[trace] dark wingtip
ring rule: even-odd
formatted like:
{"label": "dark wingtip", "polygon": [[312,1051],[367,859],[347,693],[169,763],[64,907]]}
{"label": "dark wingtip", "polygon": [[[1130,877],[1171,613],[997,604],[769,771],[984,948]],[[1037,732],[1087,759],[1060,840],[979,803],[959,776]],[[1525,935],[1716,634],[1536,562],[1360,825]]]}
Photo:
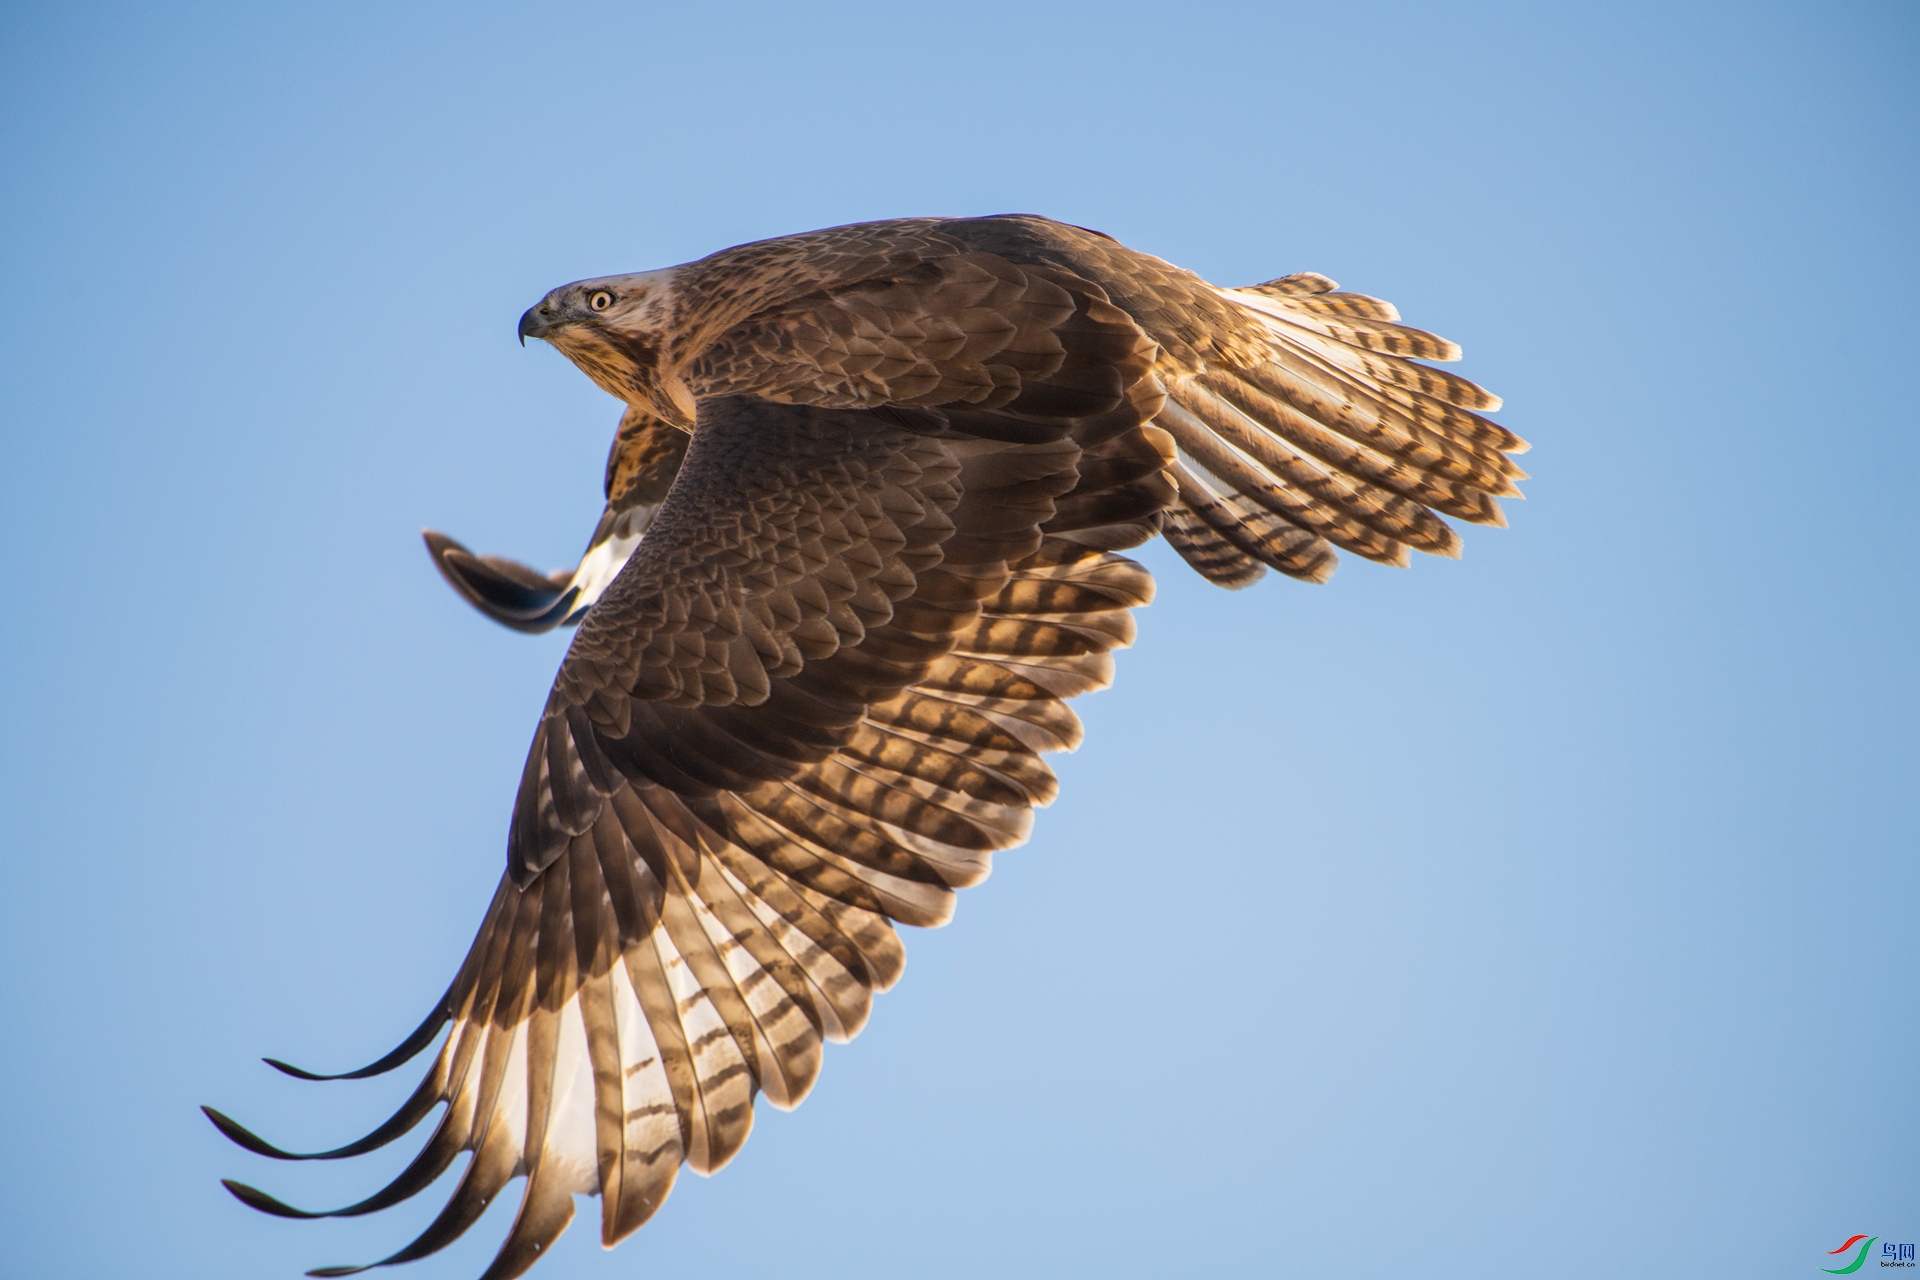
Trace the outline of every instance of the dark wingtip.
{"label": "dark wingtip", "polygon": [[570,573],[542,574],[526,565],[499,557],[477,556],[456,540],[434,530],[423,530],[423,538],[435,565],[447,583],[471,605],[496,622],[519,631],[538,634],[567,623],[579,594],[578,587],[569,587]]}
{"label": "dark wingtip", "polygon": [[201,1110],[220,1132],[224,1136],[237,1145],[253,1153],[277,1159],[290,1160],[303,1158],[276,1147],[262,1139],[240,1124],[217,1110],[203,1105]]}
{"label": "dark wingtip", "polygon": [[318,1081],[342,1078],[338,1076],[323,1075],[307,1071],[282,1061],[268,1057],[263,1057],[262,1061],[266,1064],[283,1073],[298,1079],[313,1081]]}
{"label": "dark wingtip", "polygon": [[377,1263],[357,1266],[335,1266],[312,1269],[304,1273],[308,1277],[328,1278],[348,1276],[364,1272]]}
{"label": "dark wingtip", "polygon": [[203,1106],[202,1111],[223,1135],[247,1151],[270,1158],[288,1161],[331,1160],[351,1157],[377,1150],[414,1129],[419,1123],[441,1100],[434,1086],[433,1075],[429,1074],[401,1108],[369,1134],[345,1145],[326,1151],[306,1153],[290,1152],[269,1143],[218,1110]]}
{"label": "dark wingtip", "polygon": [[412,1059],[434,1039],[451,1016],[448,1007],[451,994],[451,990],[436,1003],[432,1012],[400,1045],[379,1060],[357,1070],[334,1074],[314,1073],[273,1058],[262,1058],[263,1062],[281,1072],[298,1079],[316,1081],[363,1079],[386,1073]]}
{"label": "dark wingtip", "polygon": [[230,1179],[222,1179],[222,1185],[240,1202],[260,1212],[279,1217],[297,1219],[314,1219],[329,1216],[323,1213],[316,1213],[298,1209],[246,1184]]}

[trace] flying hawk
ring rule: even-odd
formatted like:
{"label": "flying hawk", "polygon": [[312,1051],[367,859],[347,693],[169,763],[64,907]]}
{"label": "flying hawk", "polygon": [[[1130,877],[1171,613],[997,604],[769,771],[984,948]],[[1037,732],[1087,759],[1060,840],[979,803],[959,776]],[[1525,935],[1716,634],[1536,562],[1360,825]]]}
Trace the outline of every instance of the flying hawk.
{"label": "flying hawk", "polygon": [[383,1191],[331,1214],[306,1213],[236,1181],[227,1187],[250,1206],[288,1218],[366,1214],[407,1199],[472,1152],[444,1210],[417,1240],[374,1266],[422,1258],[461,1235],[513,1178],[526,1177],[517,1216],[486,1280],[521,1276],[565,1229],[579,1193],[602,1197],[602,1241],[611,1247],[658,1211],[683,1164],[710,1174],[736,1155],[751,1128],[756,1093],[782,1109],[799,1104],[819,1073],[823,1041],[852,1038],[904,965],[895,925],[938,926],[1057,791],[1043,752],[1073,749],[1082,731],[1066,700],[1107,683],[1153,580],[1121,552],[1160,534],[1206,579],[1236,589],[1273,570],[1317,583],[1333,573],[1336,549],[1400,565],[1412,549],[1455,557],[1461,540],[1445,519],[1504,524],[1496,498],[1515,494],[1521,439],[1481,415],[1500,403],[1476,385],[1415,360],[1454,361],[1456,345],[1398,322],[1394,308],[1308,272],[1229,290],[1094,232],[1032,216],[870,222],[746,244],[679,267],[565,284],[524,314],[519,334],[547,340],[626,406],[606,469],[607,505],[578,568],[549,576],[429,533],[429,548],[449,583],[492,619],[526,631],[578,624],[529,750],[508,834],[507,870],[463,966],[421,1027],[378,1063],[332,1078],[273,1063],[301,1079],[369,1077],[404,1064],[452,1026],[424,1080],[398,1113],[362,1140],[311,1156],[283,1152],[211,1109],[218,1128],[249,1151],[281,1159],[335,1159],[376,1150],[445,1106],[419,1156]]}

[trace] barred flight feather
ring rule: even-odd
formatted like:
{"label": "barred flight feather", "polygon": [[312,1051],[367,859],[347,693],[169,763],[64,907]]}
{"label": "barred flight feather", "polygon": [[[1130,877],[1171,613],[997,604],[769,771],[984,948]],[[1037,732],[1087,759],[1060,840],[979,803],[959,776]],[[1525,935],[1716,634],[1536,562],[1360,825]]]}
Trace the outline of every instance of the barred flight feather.
{"label": "barred flight feather", "polygon": [[1165,512],[1162,533],[1186,563],[1210,582],[1231,590],[1245,589],[1264,577],[1267,566],[1240,550],[1215,531],[1189,509],[1182,501]]}
{"label": "barred flight feather", "polygon": [[1331,577],[1337,561],[1326,539],[1244,498],[1223,482],[1208,483],[1204,468],[1177,462],[1172,468],[1183,508],[1250,558],[1303,581],[1323,582]]}
{"label": "barred flight feather", "polygon": [[[1430,553],[1458,556],[1458,536],[1426,506],[1361,478],[1393,480],[1427,498],[1438,508],[1457,515],[1466,504],[1420,476],[1402,477],[1383,459],[1379,465],[1362,450],[1349,446],[1344,456],[1310,425],[1282,418],[1291,429],[1278,436],[1272,423],[1258,421],[1196,380],[1175,394],[1179,409],[1191,414],[1206,429],[1257,464],[1265,475],[1301,492],[1319,504],[1351,517],[1386,537]],[[1310,442],[1325,447],[1303,450],[1292,447]]]}

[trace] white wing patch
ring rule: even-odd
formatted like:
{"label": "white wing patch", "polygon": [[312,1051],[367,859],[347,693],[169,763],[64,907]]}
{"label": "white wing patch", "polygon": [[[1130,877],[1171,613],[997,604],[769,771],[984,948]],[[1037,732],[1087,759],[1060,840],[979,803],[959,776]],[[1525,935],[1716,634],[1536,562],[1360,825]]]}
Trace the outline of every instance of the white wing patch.
{"label": "white wing patch", "polygon": [[608,536],[591,547],[580,562],[567,587],[579,592],[573,608],[562,625],[577,623],[611,584],[639,546],[650,523],[658,509],[658,505],[642,505],[630,509],[619,516]]}
{"label": "white wing patch", "polygon": [[557,1015],[557,1040],[551,1098],[543,1144],[542,1165],[562,1188],[570,1193],[597,1194],[599,1190],[595,1116],[595,1086],[580,998],[577,993],[562,1006]]}

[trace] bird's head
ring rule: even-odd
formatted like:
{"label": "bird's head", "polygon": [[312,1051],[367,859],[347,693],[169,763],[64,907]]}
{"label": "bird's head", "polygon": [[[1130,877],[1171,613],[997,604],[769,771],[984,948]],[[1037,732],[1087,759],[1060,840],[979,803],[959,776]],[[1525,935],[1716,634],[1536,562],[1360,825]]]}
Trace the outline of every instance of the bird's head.
{"label": "bird's head", "polygon": [[521,316],[518,331],[522,344],[530,336],[550,342],[606,391],[624,401],[653,409],[662,419],[691,431],[694,412],[693,398],[670,365],[674,313],[671,269],[575,281],[554,289]]}

